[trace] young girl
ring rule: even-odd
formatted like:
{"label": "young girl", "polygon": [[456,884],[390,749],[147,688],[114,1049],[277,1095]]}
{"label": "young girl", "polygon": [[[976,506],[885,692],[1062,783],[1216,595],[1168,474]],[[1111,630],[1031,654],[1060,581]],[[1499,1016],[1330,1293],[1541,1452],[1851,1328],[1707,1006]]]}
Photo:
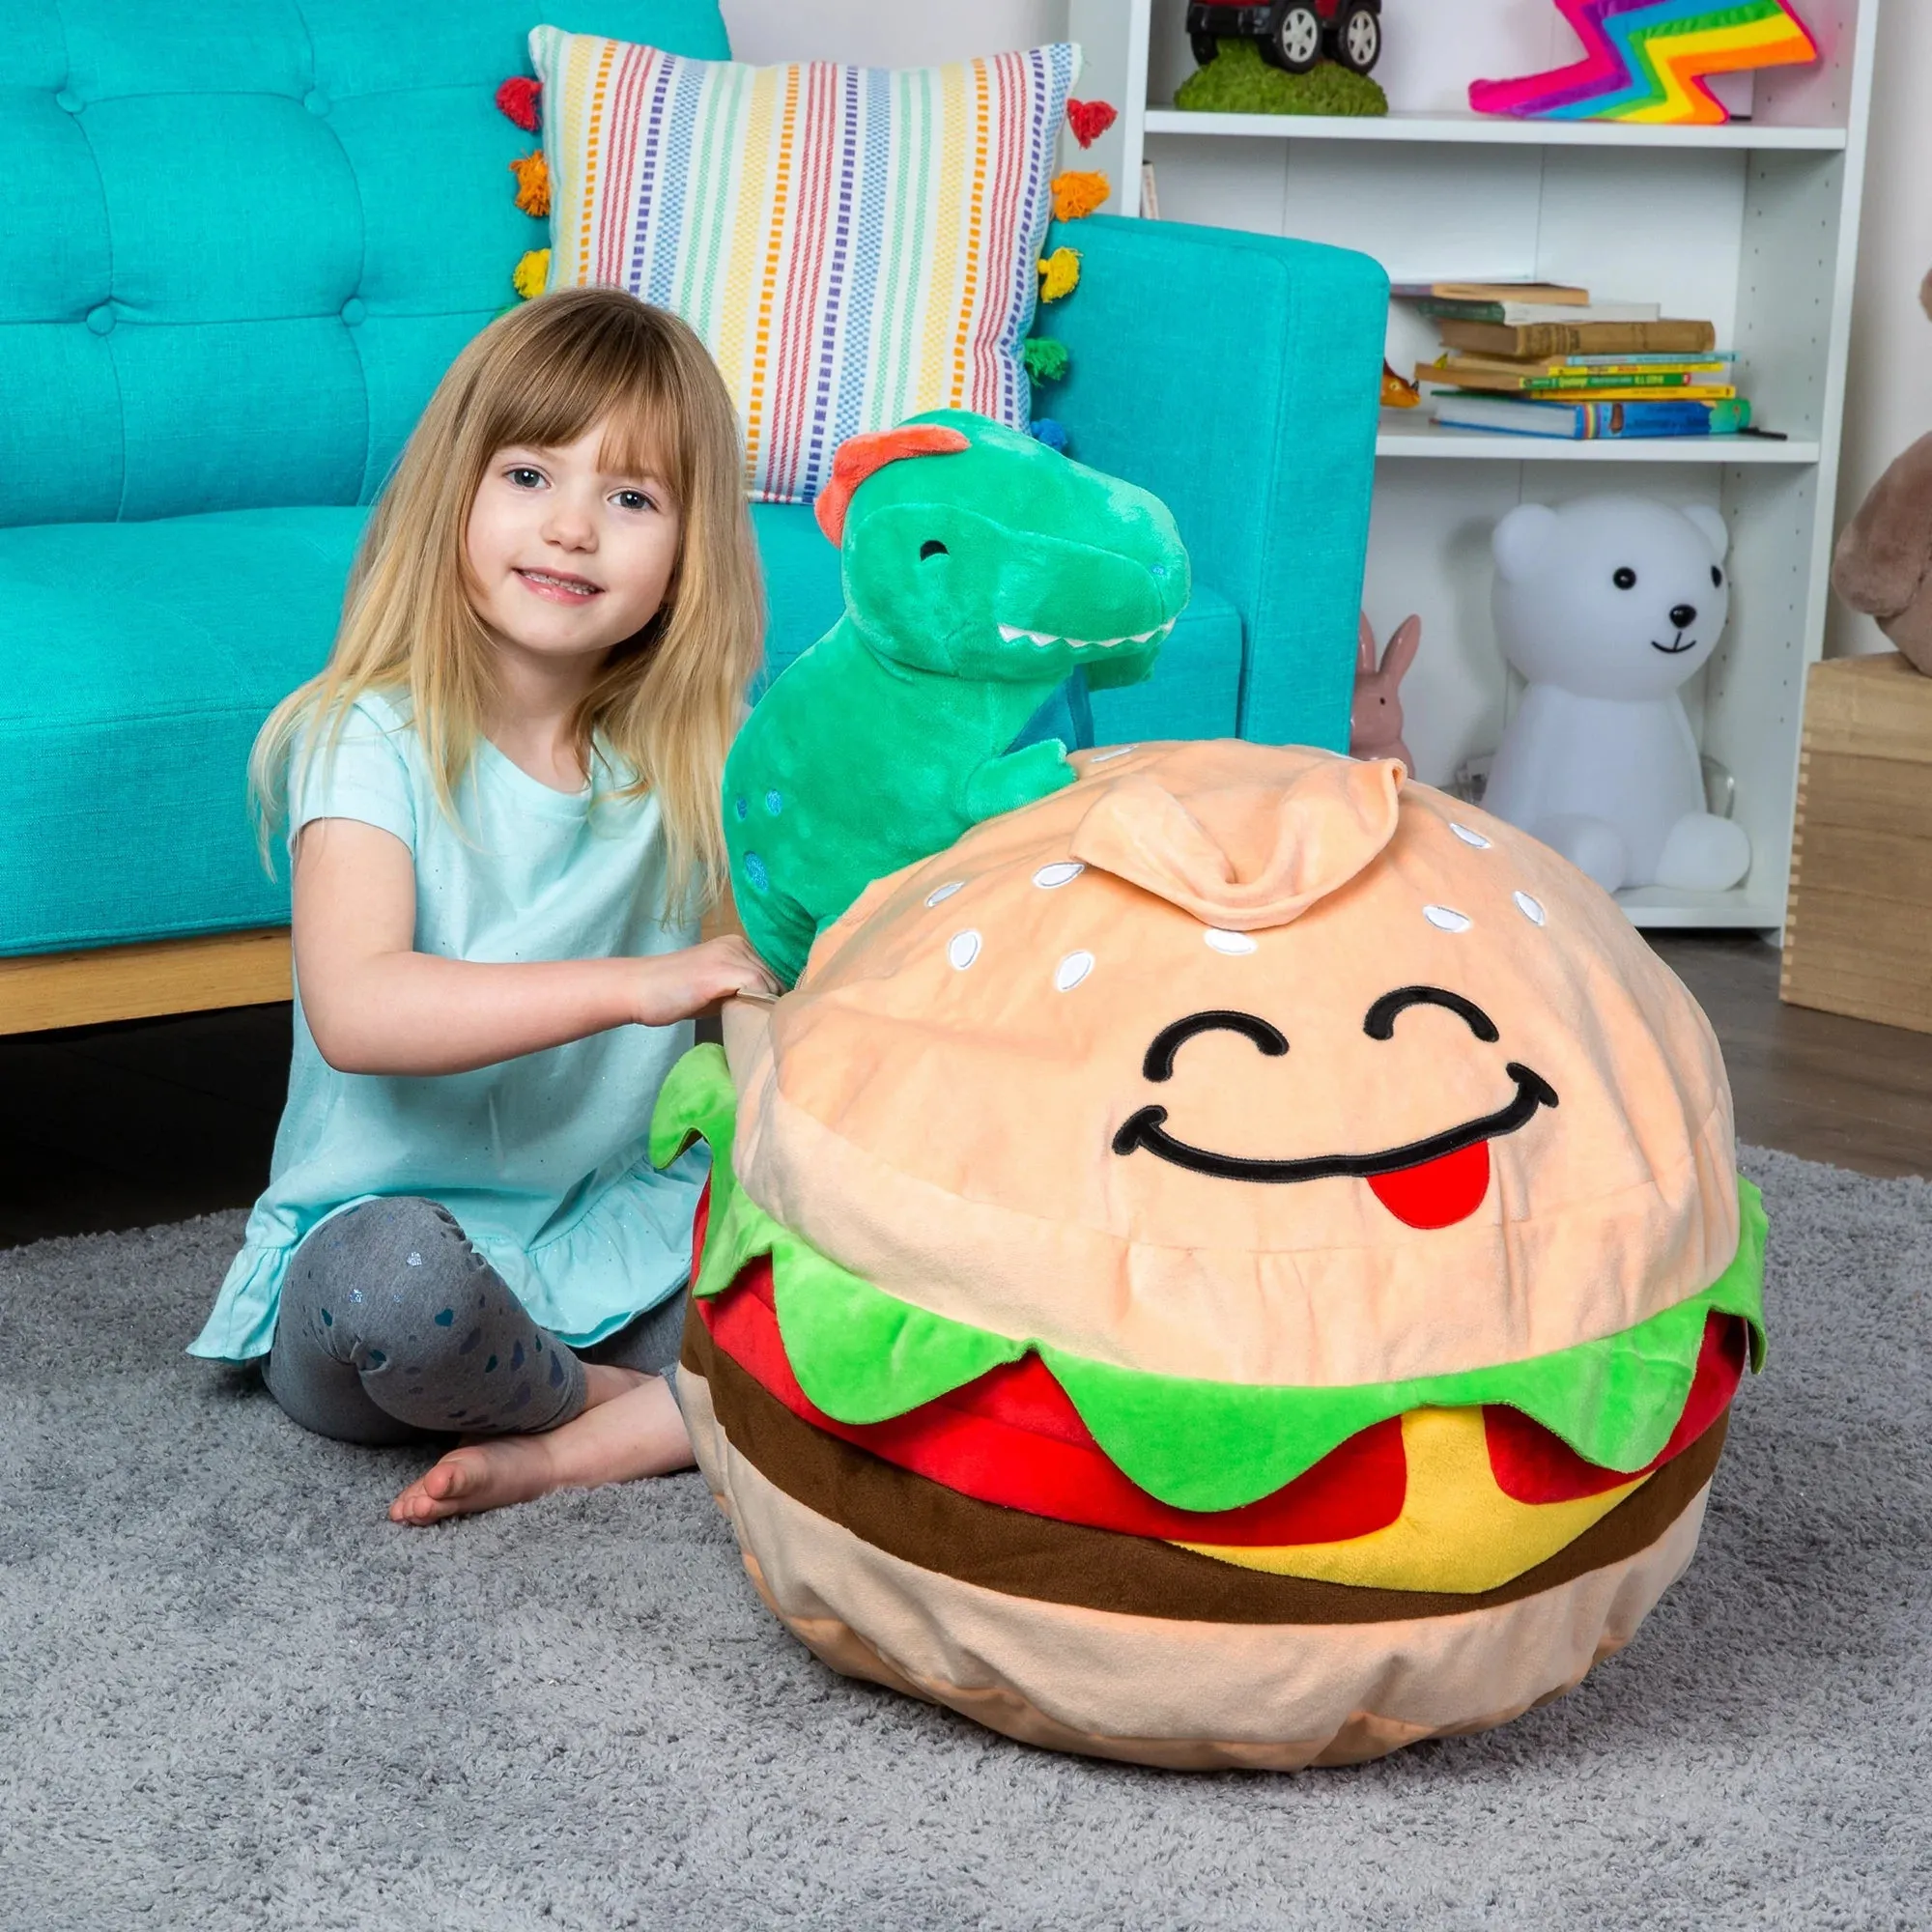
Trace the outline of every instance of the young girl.
{"label": "young girl", "polygon": [[369,523],[329,666],[277,708],[259,736],[250,771],[265,828],[286,816],[294,887],[295,1058],[270,1180],[193,1353],[238,1361],[268,1355],[266,1382],[287,1414],[313,1432],[360,1444],[487,1438],[446,1456],[392,1504],[391,1519],[413,1523],[530,1496],[565,1483],[665,1472],[691,1460],[671,1388],[702,1156],[653,1171],[644,1146],[654,1098],[702,1009],[772,982],[742,938],[697,943],[697,912],[724,877],[718,798],[724,757],[761,651],[762,606],[733,409],[706,351],[682,322],[616,291],[578,290],[543,298],[497,321],[467,347],[438,387]]}

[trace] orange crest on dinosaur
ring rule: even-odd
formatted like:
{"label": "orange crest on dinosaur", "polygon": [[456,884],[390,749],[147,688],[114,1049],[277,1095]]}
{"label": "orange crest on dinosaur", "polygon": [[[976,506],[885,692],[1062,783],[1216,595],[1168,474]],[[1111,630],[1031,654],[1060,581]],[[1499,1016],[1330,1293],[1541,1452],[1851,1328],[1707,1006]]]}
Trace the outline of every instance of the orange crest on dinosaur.
{"label": "orange crest on dinosaur", "polygon": [[841,543],[845,516],[853,494],[864,481],[885,466],[901,458],[961,452],[971,445],[961,432],[936,424],[911,424],[887,431],[854,436],[841,444],[835,455],[832,480],[816,498],[813,511],[822,531],[836,545]]}

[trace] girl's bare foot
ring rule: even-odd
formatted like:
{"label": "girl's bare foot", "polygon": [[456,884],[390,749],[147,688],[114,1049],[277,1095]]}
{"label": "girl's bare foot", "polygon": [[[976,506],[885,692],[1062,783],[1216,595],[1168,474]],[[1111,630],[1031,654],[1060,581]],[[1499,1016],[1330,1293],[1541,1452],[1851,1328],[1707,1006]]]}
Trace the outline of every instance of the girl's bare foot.
{"label": "girl's bare foot", "polygon": [[674,1398],[664,1378],[602,1365],[585,1364],[591,1386],[591,1404],[569,1423],[540,1435],[508,1435],[463,1443],[395,1498],[388,1515],[395,1522],[425,1525],[455,1515],[474,1513],[536,1498],[561,1487],[588,1487],[669,1472],[692,1463],[689,1440]]}
{"label": "girl's bare foot", "polygon": [[393,1500],[388,1519],[398,1523],[428,1524],[455,1515],[480,1512],[540,1497],[557,1487],[548,1435],[512,1435],[465,1443],[447,1454]]}

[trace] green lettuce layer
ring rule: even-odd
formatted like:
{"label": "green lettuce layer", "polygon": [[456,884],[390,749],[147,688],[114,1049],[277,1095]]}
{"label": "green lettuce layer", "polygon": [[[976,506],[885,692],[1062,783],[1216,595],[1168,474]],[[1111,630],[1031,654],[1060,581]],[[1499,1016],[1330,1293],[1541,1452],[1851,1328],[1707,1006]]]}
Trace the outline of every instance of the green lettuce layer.
{"label": "green lettuce layer", "polygon": [[1710,1312],[1740,1316],[1750,1324],[1752,1368],[1763,1360],[1762,1276],[1767,1224],[1758,1189],[1740,1176],[1742,1240],[1730,1266],[1704,1291],[1617,1335],[1495,1368],[1380,1383],[1327,1387],[1252,1385],[1166,1377],[1090,1361],[1047,1343],[1001,1336],[906,1304],[836,1264],[758,1208],[739,1183],[731,1163],[736,1096],[722,1048],[703,1044],[682,1058],[664,1085],[652,1123],[650,1157],[662,1167],[700,1136],[713,1154],[710,1223],[695,1295],[715,1296],[753,1259],[771,1256],[780,1329],[798,1382],[814,1404],[838,1420],[858,1425],[898,1416],[1034,1350],[1047,1363],[1104,1452],[1137,1486],[1171,1506],[1205,1512],[1233,1509],[1273,1492],[1364,1428],[1417,1407],[1505,1405],[1525,1412],[1598,1466],[1634,1472],[1661,1453],[1685,1406]]}

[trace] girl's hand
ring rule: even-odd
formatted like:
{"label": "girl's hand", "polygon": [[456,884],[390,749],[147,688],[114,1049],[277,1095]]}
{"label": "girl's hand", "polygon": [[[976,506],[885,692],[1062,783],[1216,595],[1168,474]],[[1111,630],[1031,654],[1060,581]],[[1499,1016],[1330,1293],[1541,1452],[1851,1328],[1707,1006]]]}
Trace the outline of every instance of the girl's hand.
{"label": "girl's hand", "polygon": [[703,942],[696,947],[639,962],[638,1005],[632,1017],[639,1024],[662,1026],[715,1010],[724,1000],[741,992],[772,996],[782,990],[743,935],[730,934]]}

